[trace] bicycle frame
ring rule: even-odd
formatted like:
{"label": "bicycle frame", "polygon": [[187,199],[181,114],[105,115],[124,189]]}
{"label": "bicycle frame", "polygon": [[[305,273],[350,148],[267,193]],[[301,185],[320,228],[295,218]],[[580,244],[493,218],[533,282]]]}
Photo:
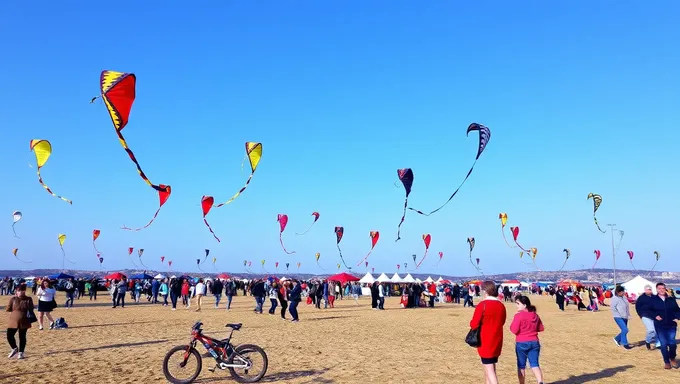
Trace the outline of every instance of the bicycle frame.
{"label": "bicycle frame", "polygon": [[[184,354],[184,362],[188,361],[190,348],[196,349],[196,345],[199,341],[203,347],[208,351],[222,370],[230,368],[237,369],[249,369],[253,366],[251,362],[243,358],[235,352],[235,347],[231,344],[231,340],[234,330],[231,331],[229,337],[223,340],[218,340],[203,334],[201,329],[192,331],[192,337],[187,349]],[[227,359],[230,354],[234,354],[234,359],[240,360],[242,364],[227,364],[223,358]]]}

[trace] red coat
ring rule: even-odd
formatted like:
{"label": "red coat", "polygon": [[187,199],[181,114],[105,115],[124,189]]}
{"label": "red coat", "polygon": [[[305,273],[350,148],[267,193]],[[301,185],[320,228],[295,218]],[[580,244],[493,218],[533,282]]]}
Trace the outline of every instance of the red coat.
{"label": "red coat", "polygon": [[475,309],[474,315],[470,322],[470,327],[473,329],[478,327],[481,320],[481,346],[477,348],[480,358],[495,358],[501,355],[503,340],[503,330],[506,319],[506,310],[504,304],[496,298],[490,297],[479,302]]}

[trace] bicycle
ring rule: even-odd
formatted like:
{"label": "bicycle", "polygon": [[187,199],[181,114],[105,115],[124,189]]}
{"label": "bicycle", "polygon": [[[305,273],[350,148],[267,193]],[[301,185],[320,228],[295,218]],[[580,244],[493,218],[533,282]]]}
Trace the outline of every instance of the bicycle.
{"label": "bicycle", "polygon": [[[267,371],[268,365],[268,359],[266,353],[261,347],[251,344],[242,344],[234,347],[231,343],[232,333],[241,329],[242,323],[228,324],[224,326],[232,329],[228,338],[220,340],[204,335],[201,328],[203,324],[199,321],[194,324],[191,330],[191,339],[188,345],[175,346],[166,355],[163,362],[163,371],[167,380],[174,384],[188,384],[194,382],[198,377],[202,368],[202,358],[195,346],[200,342],[216,362],[215,368],[209,369],[212,373],[218,370],[228,370],[233,379],[240,383],[254,383],[260,381]],[[184,370],[191,361],[196,360],[196,366],[187,379],[180,379],[177,375],[170,372],[170,368],[177,367]],[[252,377],[248,376],[254,366],[253,359],[259,356],[263,359],[262,369]],[[171,358],[177,353],[181,355],[178,363],[170,363]],[[255,355],[249,358],[250,353]]]}

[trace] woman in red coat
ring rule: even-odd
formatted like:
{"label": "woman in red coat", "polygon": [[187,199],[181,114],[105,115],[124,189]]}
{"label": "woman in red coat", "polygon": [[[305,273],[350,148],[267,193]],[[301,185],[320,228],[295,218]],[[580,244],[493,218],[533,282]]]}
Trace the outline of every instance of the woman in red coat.
{"label": "woman in red coat", "polygon": [[477,329],[481,324],[480,337],[481,345],[477,349],[483,365],[486,381],[487,384],[497,384],[496,365],[498,358],[501,354],[503,341],[503,330],[506,319],[506,310],[504,305],[498,298],[498,292],[494,281],[485,281],[481,287],[484,294],[484,298],[476,307],[473,317],[470,322],[471,329]]}

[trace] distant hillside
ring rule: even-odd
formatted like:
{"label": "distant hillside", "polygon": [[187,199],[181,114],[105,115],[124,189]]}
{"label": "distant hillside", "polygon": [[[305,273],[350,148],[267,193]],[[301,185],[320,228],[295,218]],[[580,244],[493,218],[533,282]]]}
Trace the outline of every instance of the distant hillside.
{"label": "distant hillside", "polygon": [[[585,270],[561,271],[562,272],[550,271],[518,272],[483,276],[496,281],[515,279],[522,281],[551,281],[555,282],[564,279],[574,279],[582,281],[607,282],[613,281],[613,269],[587,269]],[[9,276],[15,277],[44,276],[63,272],[78,277],[103,276],[108,272],[96,271],[46,269],[37,269],[33,270],[0,270],[0,277]],[[617,270],[617,282],[629,280],[639,274],[653,282],[661,281],[680,284],[680,272],[674,272]],[[436,280],[440,277],[454,281],[460,281],[483,278],[479,276],[457,276],[430,274],[424,274],[411,272],[412,276],[424,280],[429,276]],[[271,275],[293,277],[305,280],[316,276],[323,277],[331,274],[290,273],[280,272]],[[189,272],[173,271],[170,275],[209,276],[216,276],[217,272]],[[234,273],[233,276],[241,278],[253,278],[266,276],[262,273]],[[120,270],[128,275],[144,272],[140,270]],[[168,276],[167,271],[153,271],[147,270],[147,274],[154,275],[161,273]],[[365,272],[354,274],[361,277]],[[394,272],[386,273],[390,278]],[[380,273],[375,273],[373,277],[378,277]],[[398,274],[403,277],[405,273]]]}

